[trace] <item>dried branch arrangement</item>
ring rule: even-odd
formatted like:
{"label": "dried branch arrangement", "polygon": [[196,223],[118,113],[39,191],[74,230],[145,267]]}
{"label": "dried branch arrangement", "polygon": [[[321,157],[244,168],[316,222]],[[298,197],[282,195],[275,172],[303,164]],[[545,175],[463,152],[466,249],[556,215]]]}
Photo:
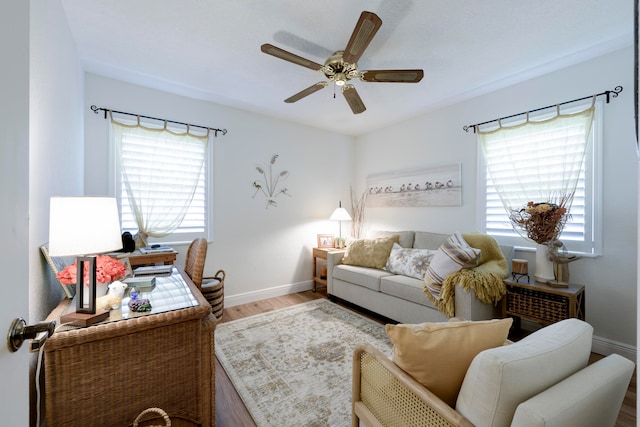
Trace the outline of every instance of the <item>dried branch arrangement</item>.
{"label": "dried branch arrangement", "polygon": [[362,228],[364,220],[364,210],[368,193],[365,191],[358,197],[355,193],[351,186],[350,190],[352,210],[351,217],[352,215],[352,238],[359,239],[362,232]]}
{"label": "dried branch arrangement", "polygon": [[526,206],[518,210],[513,210],[509,217],[515,230],[519,229],[525,232],[528,238],[539,244],[543,244],[557,240],[570,216],[566,205],[571,199],[570,194],[557,197],[557,203],[550,200],[554,197],[549,197],[550,201],[542,202],[528,202]]}

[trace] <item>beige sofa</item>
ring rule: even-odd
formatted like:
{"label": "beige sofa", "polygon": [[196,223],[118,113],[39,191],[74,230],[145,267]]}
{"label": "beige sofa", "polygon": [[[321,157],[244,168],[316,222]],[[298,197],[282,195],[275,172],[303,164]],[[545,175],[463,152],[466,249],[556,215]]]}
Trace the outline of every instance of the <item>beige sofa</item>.
{"label": "beige sofa", "polygon": [[567,319],[541,329],[518,342],[483,351],[476,355],[465,374],[455,407],[451,407],[401,369],[383,353],[369,345],[358,346],[354,352],[353,365],[352,426],[391,426],[534,427],[602,427],[614,425],[635,367],[634,363],[614,353],[587,367],[590,355],[593,327],[579,319]]}
{"label": "beige sofa", "polygon": [[[424,293],[422,280],[415,278],[396,274],[380,269],[341,264],[343,252],[328,253],[327,262],[327,292],[329,299],[340,299],[400,323],[441,322],[450,318],[442,313]],[[483,320],[498,317],[499,311],[495,304],[486,304],[478,300],[472,291],[468,292],[457,286],[455,292],[455,317],[471,320]],[[398,234],[400,238],[399,244],[405,248],[426,249],[437,250],[450,235],[419,231],[376,231],[368,234],[367,238],[385,237]],[[509,266],[513,247],[509,246],[500,246]]]}

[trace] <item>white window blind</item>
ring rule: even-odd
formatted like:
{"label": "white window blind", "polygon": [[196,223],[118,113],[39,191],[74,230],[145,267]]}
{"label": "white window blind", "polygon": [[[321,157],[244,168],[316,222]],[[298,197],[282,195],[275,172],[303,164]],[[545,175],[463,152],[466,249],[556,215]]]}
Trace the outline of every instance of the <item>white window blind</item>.
{"label": "white window blind", "polygon": [[[162,242],[173,243],[190,241],[198,237],[210,238],[210,211],[211,201],[209,196],[210,180],[211,150],[207,147],[207,152],[202,163],[202,148],[175,138],[163,137],[162,133],[143,135],[123,132],[121,136],[121,163],[115,162],[116,193],[120,203],[122,230],[135,234],[138,230],[134,209],[128,195],[127,184],[137,199],[153,199],[153,220],[158,224],[165,224],[175,216],[175,212],[180,209],[185,198],[192,197],[182,220],[171,234],[160,237],[149,237],[149,242]],[[198,181],[192,194],[185,194],[185,190],[194,179]],[[151,205],[144,200],[140,200],[141,205]],[[177,133],[184,133],[184,130],[171,129]],[[128,175],[125,180],[124,169]],[[199,165],[194,170],[193,165]]]}
{"label": "white window blind", "polygon": [[[542,195],[551,181],[557,180],[560,186],[566,166],[555,159],[553,152],[554,131],[557,135],[562,135],[563,150],[572,150],[572,138],[566,138],[566,134],[573,131],[569,128],[559,127],[552,132],[532,133],[517,141],[505,141],[504,146],[492,151],[494,169],[498,165],[498,173],[503,184],[503,191],[512,192],[515,200],[521,190],[512,171],[514,164],[519,170],[520,180],[525,179],[527,190],[539,191]],[[596,220],[600,208],[599,173],[601,142],[601,102],[596,102],[596,106],[590,139],[578,180],[570,212],[571,216],[559,239],[572,251],[588,254],[599,254],[601,242],[598,235],[600,227]],[[506,210],[487,171],[485,159],[479,155],[479,178],[478,182],[479,206],[479,223],[484,232],[493,236],[501,243],[517,246],[534,246],[534,244],[524,239],[513,229]],[[549,140],[551,145],[548,150],[538,150],[542,138]],[[544,200],[530,200],[526,196],[518,201],[523,206],[529,201],[539,202]],[[530,120],[542,119],[546,117],[543,111],[537,117],[532,114]],[[581,142],[575,140],[575,149],[579,151]],[[508,184],[511,176],[514,186],[504,185],[505,179]],[[584,109],[584,106],[574,106],[572,110]],[[545,167],[530,167],[534,163]],[[538,182],[540,175],[545,183]]]}
{"label": "white window blind", "polygon": [[[205,175],[205,168],[203,167],[193,199],[183,220],[179,227],[173,232],[176,235],[195,233],[202,236],[206,228],[206,222]],[[132,212],[124,186],[121,185],[122,189],[120,196],[122,203],[121,216],[122,228],[127,231],[134,232],[138,229]]]}

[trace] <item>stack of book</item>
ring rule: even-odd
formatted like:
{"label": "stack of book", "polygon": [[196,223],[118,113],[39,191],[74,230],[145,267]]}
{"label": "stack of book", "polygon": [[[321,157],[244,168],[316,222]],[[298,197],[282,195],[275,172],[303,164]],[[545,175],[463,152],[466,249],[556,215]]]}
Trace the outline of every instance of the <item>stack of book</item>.
{"label": "stack of book", "polygon": [[138,267],[133,270],[135,277],[153,275],[166,275],[171,274],[173,267],[172,265],[157,265],[153,266],[144,266]]}
{"label": "stack of book", "polygon": [[139,251],[143,254],[167,253],[174,252],[174,248],[164,245],[150,245],[152,246],[140,248]]}
{"label": "stack of book", "polygon": [[124,280],[130,289],[131,288],[135,287],[141,292],[149,292],[154,289],[156,284],[156,280],[155,276],[142,276],[138,277],[131,277]]}

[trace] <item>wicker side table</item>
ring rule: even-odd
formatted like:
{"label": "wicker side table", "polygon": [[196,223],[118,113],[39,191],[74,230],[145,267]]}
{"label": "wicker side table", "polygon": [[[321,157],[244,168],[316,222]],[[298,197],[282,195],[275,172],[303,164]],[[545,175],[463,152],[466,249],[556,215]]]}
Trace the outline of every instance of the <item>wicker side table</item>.
{"label": "wicker side table", "polygon": [[546,325],[569,318],[577,318],[585,321],[585,285],[570,284],[568,288],[555,288],[539,283],[522,283],[505,280],[507,292],[502,301],[502,317],[513,316],[530,320]]}

